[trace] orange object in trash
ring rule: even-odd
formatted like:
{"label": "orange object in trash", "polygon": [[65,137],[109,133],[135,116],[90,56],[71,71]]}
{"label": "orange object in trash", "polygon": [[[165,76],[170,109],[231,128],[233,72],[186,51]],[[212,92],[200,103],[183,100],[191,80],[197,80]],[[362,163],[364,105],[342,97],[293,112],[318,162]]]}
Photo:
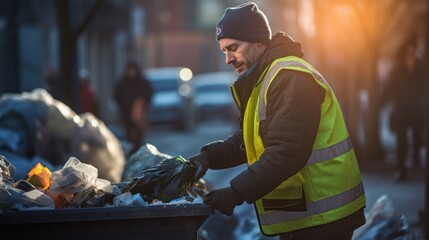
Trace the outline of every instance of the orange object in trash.
{"label": "orange object in trash", "polygon": [[50,178],[52,174],[50,170],[46,167],[45,167],[39,162],[32,168],[28,174],[28,178],[26,180],[32,184],[37,188],[39,188],[45,190],[49,188],[50,186]]}

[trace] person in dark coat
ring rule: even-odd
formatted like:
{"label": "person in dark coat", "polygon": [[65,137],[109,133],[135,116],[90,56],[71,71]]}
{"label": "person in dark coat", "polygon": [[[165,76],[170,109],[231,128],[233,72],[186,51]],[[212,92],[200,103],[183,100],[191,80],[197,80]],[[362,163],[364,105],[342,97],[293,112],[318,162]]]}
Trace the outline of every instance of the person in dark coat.
{"label": "person in dark coat", "polygon": [[[399,181],[406,179],[407,174],[406,159],[410,150],[412,154],[413,163],[416,168],[420,168],[420,151],[424,144],[424,114],[425,110],[424,87],[424,67],[423,60],[416,57],[417,43],[414,38],[410,38],[402,44],[398,52],[393,66],[388,77],[381,99],[381,105],[392,104],[392,108],[389,119],[390,130],[396,135],[396,147],[397,169],[396,179]],[[411,143],[408,139],[408,133],[409,129],[412,135]]]}
{"label": "person in dark coat", "polygon": [[136,62],[131,61],[125,67],[123,75],[117,83],[114,89],[114,98],[119,108],[121,118],[125,128],[126,139],[131,142],[133,146],[129,154],[133,153],[140,148],[146,131],[148,115],[148,108],[152,100],[153,90],[151,85],[147,78],[143,75],[142,70]]}
{"label": "person in dark coat", "polygon": [[338,101],[333,91],[321,74],[304,59],[301,45],[284,32],[278,32],[272,36],[267,18],[255,3],[251,2],[227,9],[216,27],[216,38],[225,56],[225,62],[233,67],[240,75],[232,86],[232,92],[240,112],[240,130],[226,139],[210,143],[202,147],[199,154],[189,158],[190,162],[196,165],[197,169],[194,180],[203,177],[208,169],[224,169],[247,163],[249,167],[232,179],[229,187],[213,190],[203,197],[205,202],[224,214],[232,216],[234,208],[244,202],[254,203],[261,231],[266,236],[278,236],[283,239],[352,239],[353,231],[365,223],[364,209],[366,205],[365,195],[358,164]]}

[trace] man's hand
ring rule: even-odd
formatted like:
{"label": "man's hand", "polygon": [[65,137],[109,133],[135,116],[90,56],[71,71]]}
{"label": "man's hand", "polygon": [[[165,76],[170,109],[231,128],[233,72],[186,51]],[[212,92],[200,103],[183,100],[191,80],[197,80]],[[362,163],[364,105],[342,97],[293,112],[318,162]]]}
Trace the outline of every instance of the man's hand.
{"label": "man's hand", "polygon": [[213,191],[204,196],[204,202],[212,206],[223,214],[230,216],[232,215],[234,209],[236,205],[241,205],[244,201],[238,194],[237,192],[230,187],[229,187]]}
{"label": "man's hand", "polygon": [[200,178],[204,176],[210,165],[210,157],[208,152],[202,151],[201,153],[195,156],[190,158],[189,161],[190,162],[196,165],[197,169],[194,176],[194,181],[198,181]]}

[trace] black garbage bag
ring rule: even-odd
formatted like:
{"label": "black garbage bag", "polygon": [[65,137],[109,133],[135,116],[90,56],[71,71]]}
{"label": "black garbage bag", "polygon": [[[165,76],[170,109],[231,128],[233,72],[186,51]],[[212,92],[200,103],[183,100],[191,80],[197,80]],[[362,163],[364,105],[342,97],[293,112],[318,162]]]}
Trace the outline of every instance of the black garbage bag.
{"label": "black garbage bag", "polygon": [[156,199],[166,203],[178,198],[189,196],[195,198],[198,194],[192,189],[193,179],[196,170],[196,166],[180,156],[166,159],[150,168],[141,171],[128,185],[125,189],[125,191],[129,191],[133,194],[139,193],[146,201],[151,202]]}
{"label": "black garbage bag", "polygon": [[159,152],[157,148],[151,144],[147,143],[142,146],[126,160],[126,164],[123,171],[122,176],[122,181],[127,182],[131,181],[133,178],[138,176],[140,172],[162,162],[163,160],[174,157],[167,154]]}

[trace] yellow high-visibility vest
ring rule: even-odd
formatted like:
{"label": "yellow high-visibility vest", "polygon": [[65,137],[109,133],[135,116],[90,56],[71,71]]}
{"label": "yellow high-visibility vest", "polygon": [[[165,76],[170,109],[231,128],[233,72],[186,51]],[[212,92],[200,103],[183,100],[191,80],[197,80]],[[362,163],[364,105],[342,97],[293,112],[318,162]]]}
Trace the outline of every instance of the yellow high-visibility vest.
{"label": "yellow high-visibility vest", "polygon": [[[243,134],[247,157],[249,165],[257,161],[264,151],[264,145],[259,132],[260,123],[266,120],[267,91],[269,87],[280,70],[289,69],[309,73],[318,84],[326,90],[321,109],[321,118],[313,148],[312,153],[305,167],[297,173],[282,183],[271,192],[255,202],[260,227],[263,234],[270,236],[329,223],[346,217],[365,207],[366,203],[364,190],[357,161],[340,107],[335,94],[320,73],[312,66],[301,58],[292,56],[276,59],[264,72],[258,81],[258,85],[253,89],[245,110],[243,120]],[[290,211],[289,207],[297,204],[303,205],[305,209]],[[239,102],[233,86],[232,91],[235,98]]]}

